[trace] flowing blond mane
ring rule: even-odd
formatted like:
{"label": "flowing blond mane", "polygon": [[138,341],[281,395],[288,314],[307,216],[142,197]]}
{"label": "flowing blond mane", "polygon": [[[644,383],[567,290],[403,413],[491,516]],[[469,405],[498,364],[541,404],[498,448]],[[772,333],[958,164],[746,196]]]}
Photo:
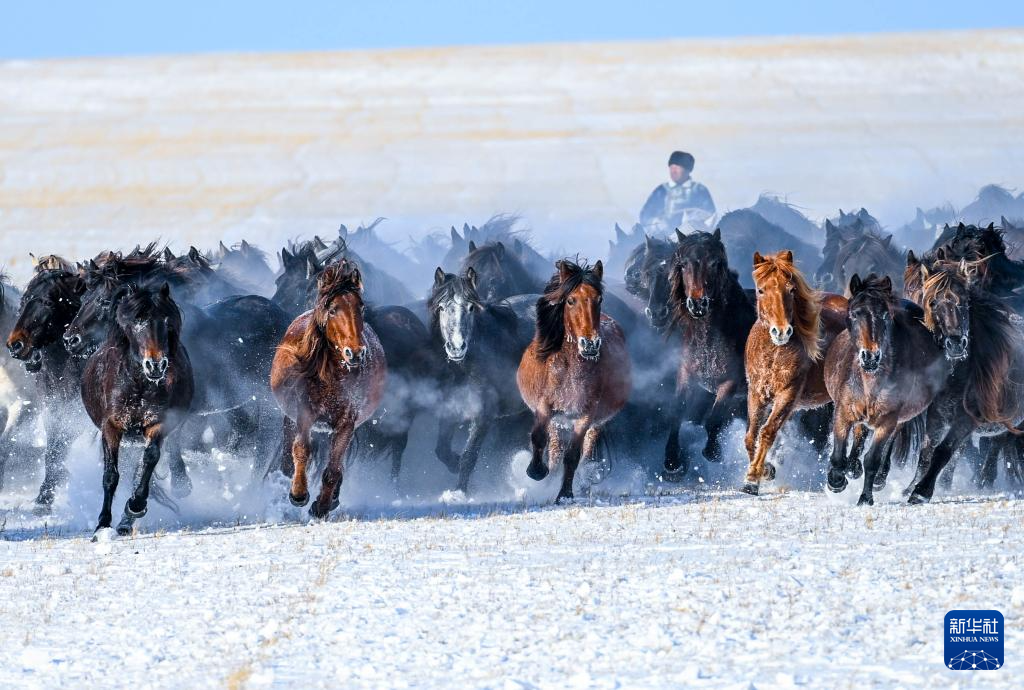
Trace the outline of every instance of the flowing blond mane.
{"label": "flowing blond mane", "polygon": [[794,303],[793,326],[795,334],[803,346],[808,356],[814,361],[819,361],[824,354],[821,346],[820,323],[821,296],[819,292],[811,288],[801,273],[792,262],[792,252],[784,251],[775,255],[763,257],[761,261],[755,264],[753,275],[756,286],[761,287],[774,276],[780,276],[784,283],[791,283],[794,287]]}

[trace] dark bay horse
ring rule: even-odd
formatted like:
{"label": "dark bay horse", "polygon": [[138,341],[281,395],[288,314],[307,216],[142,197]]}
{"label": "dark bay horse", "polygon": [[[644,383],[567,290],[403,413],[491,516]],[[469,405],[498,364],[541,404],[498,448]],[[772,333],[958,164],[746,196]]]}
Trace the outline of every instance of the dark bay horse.
{"label": "dark bay horse", "polygon": [[44,459],[45,474],[35,501],[36,510],[43,513],[50,510],[58,487],[66,478],[64,458],[79,426],[76,416],[81,410],[78,391],[84,363],[69,354],[63,347],[62,337],[65,329],[79,310],[84,281],[72,265],[59,257],[42,257],[22,297],[17,320],[7,339],[7,347],[12,357],[22,362],[26,371],[34,375],[46,436]]}
{"label": "dark bay horse", "polygon": [[794,266],[792,252],[784,251],[766,258],[755,251],[753,276],[757,292],[757,320],[750,331],[745,348],[745,366],[748,383],[748,427],[745,444],[750,464],[742,491],[756,495],[762,478],[773,479],[776,469],[766,459],[780,430],[795,410],[821,407],[831,401],[824,380],[823,358],[833,340],[846,326],[846,299],[839,295],[818,293],[810,288],[800,271]]}
{"label": "dark bay horse", "polygon": [[714,395],[714,403],[703,421],[708,438],[702,454],[710,461],[717,462],[721,459],[720,434],[731,418],[741,416],[746,390],[744,351],[747,337],[756,319],[756,308],[739,283],[737,273],[730,269],[720,231],[714,233],[698,232],[679,236],[669,272],[673,332],[678,332],[681,340],[681,353],[677,373],[672,427],[666,444],[664,467],[667,475],[686,473],[689,463],[680,456],[679,427],[685,413],[694,407],[694,392],[705,391]]}
{"label": "dark bay horse", "polygon": [[88,359],[81,383],[82,400],[89,416],[101,433],[103,467],[103,500],[96,531],[107,530],[111,527],[112,503],[119,481],[118,459],[123,437],[142,436],[145,444],[142,461],[138,467],[132,494],[126,502],[117,530],[120,535],[130,534],[134,521],[146,514],[152,476],[160,457],[162,443],[187,417],[191,403],[193,390],[193,375],[187,351],[180,341],[182,325],[181,314],[171,297],[169,287],[166,283],[158,290],[138,289],[119,303],[116,312],[116,325],[105,344]]}
{"label": "dark bay horse", "polygon": [[383,349],[373,330],[363,320],[362,284],[359,270],[345,262],[328,266],[318,278],[318,294],[315,306],[294,320],[277,350],[271,374],[271,387],[285,416],[281,467],[293,476],[288,499],[297,507],[308,503],[307,466],[310,456],[311,430],[321,423],[331,431],[331,443],[327,465],[324,470],[319,498],[311,505],[310,514],[317,519],[325,518],[337,506],[345,458],[356,428],[371,417],[382,399],[387,369]]}
{"label": "dark bay horse", "polygon": [[963,259],[960,263],[940,262],[931,267],[921,266],[922,279],[921,298],[925,325],[941,345],[953,372],[927,412],[927,442],[921,452],[916,474],[910,488],[909,503],[927,503],[932,497],[939,474],[967,438],[973,433],[984,435],[1019,434],[1018,426],[1024,418],[1024,340],[1000,301],[972,281],[978,270]]}
{"label": "dark bay horse", "polygon": [[[921,322],[922,313],[917,307],[900,301],[894,294],[890,277],[871,275],[863,280],[855,273],[849,284],[850,299],[846,329],[836,337],[825,358],[825,380],[828,393],[835,403],[833,423],[833,445],[827,484],[832,492],[845,489],[852,464],[859,463],[867,433],[871,432],[870,448],[863,462],[864,484],[858,505],[873,505],[873,491],[883,487],[888,470],[888,458],[896,429],[924,412],[944,385],[948,372],[941,349]],[[853,450],[847,455],[848,437],[854,431]]]}
{"label": "dark bay horse", "polygon": [[[603,426],[625,406],[630,394],[631,378],[630,362],[622,330],[612,318],[601,313],[603,265],[599,260],[592,268],[564,260],[556,263],[557,270],[538,301],[535,335],[522,357],[517,374],[518,387],[524,401],[535,416],[531,435],[532,459],[526,473],[532,479],[540,481],[562,460],[564,473],[558,499],[573,499],[573,478],[581,458],[591,462]],[[571,426],[571,438],[562,458],[559,426]],[[543,462],[545,447],[548,452],[548,465]]]}
{"label": "dark bay horse", "polygon": [[[476,271],[471,266],[463,276],[446,273],[438,266],[429,302],[431,339],[433,346],[447,361],[441,372],[442,398],[439,411],[441,416],[436,453],[450,471],[458,475],[457,489],[465,492],[487,434],[492,425],[502,429],[505,418],[526,410],[518,394],[515,372],[523,352],[530,341],[529,325],[505,305],[488,303],[478,295]],[[452,440],[457,423],[468,421],[470,426],[464,451],[456,455],[452,449]]]}
{"label": "dark bay horse", "polygon": [[676,243],[644,235],[644,241],[634,248],[626,259],[624,271],[626,291],[646,304],[644,312],[651,327],[659,331],[667,327],[671,318],[669,275],[670,264],[676,247]]}
{"label": "dark bay horse", "polygon": [[[266,252],[243,239],[240,243],[229,247],[221,242],[212,257],[216,272],[232,284],[240,287],[245,293],[269,297],[274,293],[275,274],[268,264]],[[164,259],[169,260],[175,258],[169,250],[165,250]]]}

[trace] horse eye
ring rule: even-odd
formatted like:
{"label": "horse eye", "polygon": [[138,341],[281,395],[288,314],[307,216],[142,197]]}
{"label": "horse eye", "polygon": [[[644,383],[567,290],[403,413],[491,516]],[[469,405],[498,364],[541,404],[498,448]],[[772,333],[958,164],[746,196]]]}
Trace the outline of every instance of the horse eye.
{"label": "horse eye", "polygon": [[567,300],[567,304],[571,306],[571,305],[575,305],[576,301],[575,298],[571,297],[570,296]]}
{"label": "horse eye", "polygon": [[760,288],[757,289],[757,294],[762,295],[764,294],[764,289]]}

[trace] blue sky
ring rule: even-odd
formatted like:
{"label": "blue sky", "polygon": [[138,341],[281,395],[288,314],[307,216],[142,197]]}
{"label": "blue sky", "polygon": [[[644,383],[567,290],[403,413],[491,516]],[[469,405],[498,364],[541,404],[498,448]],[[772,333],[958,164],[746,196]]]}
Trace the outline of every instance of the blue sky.
{"label": "blue sky", "polygon": [[995,1],[893,0],[727,2],[722,0],[632,2],[532,0],[502,2],[443,0],[330,2],[326,0],[168,1],[9,0],[0,5],[0,59],[241,51],[290,51],[572,41],[850,33],[1024,26],[1024,2]]}

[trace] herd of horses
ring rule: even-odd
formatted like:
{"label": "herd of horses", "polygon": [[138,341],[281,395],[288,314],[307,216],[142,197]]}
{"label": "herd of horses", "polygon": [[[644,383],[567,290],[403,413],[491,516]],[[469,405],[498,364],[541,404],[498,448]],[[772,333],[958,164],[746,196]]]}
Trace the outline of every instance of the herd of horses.
{"label": "herd of horses", "polygon": [[[531,447],[527,476],[538,481],[563,466],[559,500],[572,498],[578,468],[585,488],[607,477],[615,443],[635,450],[653,438],[663,444],[662,480],[681,481],[693,463],[679,440],[686,419],[705,429],[704,459],[719,463],[725,453],[724,433],[731,420],[744,420],[748,467],[741,490],[753,494],[777,472],[770,452],[791,417],[821,455],[831,446],[825,485],[836,493],[864,474],[860,504],[871,504],[893,466],[912,461],[917,473],[905,493],[911,503],[927,502],[955,456],[974,464],[977,482],[991,486],[1001,465],[1011,481],[1023,481],[1020,447],[1024,417],[1024,340],[1018,315],[1024,295],[1024,263],[1016,254],[1020,224],[1001,216],[1000,224],[926,224],[923,211],[904,231],[914,248],[901,250],[866,211],[843,213],[819,227],[787,204],[763,197],[754,207],[724,214],[714,229],[654,237],[618,229],[604,261],[544,258],[515,227],[515,217],[497,216],[482,227],[451,228],[450,243],[430,236],[404,254],[379,239],[372,226],[283,247],[275,274],[262,251],[246,242],[205,254],[193,248],[180,255],[152,244],[125,252],[110,250],[76,264],[55,255],[40,257],[22,294],[0,281],[0,326],[8,336],[0,383],[0,489],[9,460],[29,458],[36,429],[44,430],[43,475],[34,506],[45,513],[66,483],[65,457],[86,416],[101,433],[103,501],[96,530],[111,530],[122,442],[135,439],[144,447],[116,532],[129,534],[153,498],[172,507],[193,488],[184,454],[209,450],[213,443],[254,456],[254,482],[278,471],[291,478],[288,497],[296,507],[310,503],[309,470],[323,470],[310,515],[322,519],[337,507],[346,462],[356,448],[388,459],[396,482],[415,419],[436,421],[435,456],[465,493],[486,443]],[[152,478],[162,456],[168,461],[170,495]],[[419,274],[430,287],[424,300],[413,295]]]}

